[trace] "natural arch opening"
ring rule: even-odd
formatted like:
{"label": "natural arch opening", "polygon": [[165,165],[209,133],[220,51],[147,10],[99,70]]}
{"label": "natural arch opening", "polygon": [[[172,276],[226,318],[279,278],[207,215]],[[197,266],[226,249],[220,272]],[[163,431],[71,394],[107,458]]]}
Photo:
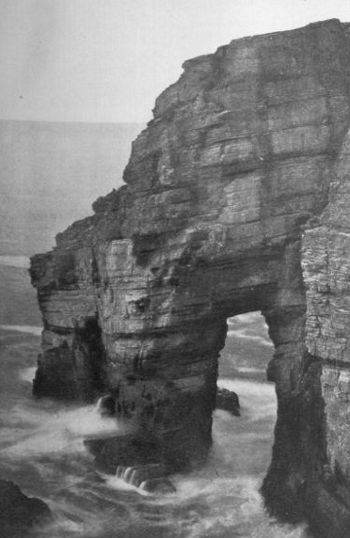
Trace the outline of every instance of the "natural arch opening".
{"label": "natural arch opening", "polygon": [[224,348],[220,351],[219,370],[219,379],[228,377],[232,378],[249,379],[266,382],[267,378],[266,372],[268,364],[273,355],[274,347],[268,333],[268,327],[262,314],[258,311],[254,311],[232,317],[227,320],[228,327],[226,339]]}
{"label": "natural arch opening", "polygon": [[232,472],[257,477],[259,485],[266,474],[271,461],[271,457],[274,438],[274,430],[277,417],[277,402],[275,384],[267,380],[267,370],[274,353],[274,346],[268,334],[268,328],[262,313],[255,311],[246,314],[238,315],[227,320],[228,327],[225,345],[220,354],[217,384],[219,395],[223,390],[233,391],[239,398],[240,416],[229,422],[223,417],[221,397],[213,418],[213,436],[214,444],[221,445],[221,450],[226,451],[226,457],[232,461]]}

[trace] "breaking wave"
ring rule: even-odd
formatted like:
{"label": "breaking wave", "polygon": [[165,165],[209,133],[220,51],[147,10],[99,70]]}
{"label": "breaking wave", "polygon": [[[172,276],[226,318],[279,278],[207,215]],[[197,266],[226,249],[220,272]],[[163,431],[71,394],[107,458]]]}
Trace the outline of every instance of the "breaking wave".
{"label": "breaking wave", "polygon": [[279,524],[267,515],[259,489],[270,462],[274,423],[276,416],[276,401],[274,385],[249,379],[234,379],[227,377],[219,380],[218,385],[238,393],[241,406],[241,417],[235,417],[222,410],[215,411],[213,425],[213,446],[206,465],[188,474],[179,474],[171,478],[177,491],[164,495],[151,494],[126,482],[120,477],[99,473],[96,469],[92,457],[85,449],[84,440],[88,438],[121,435],[126,431],[124,426],[111,418],[101,416],[98,403],[88,406],[69,406],[46,399],[38,401],[31,398],[30,385],[35,369],[25,356],[14,363],[11,357],[5,358],[4,371],[10,372],[8,380],[1,381],[0,412],[3,427],[0,442],[0,476],[16,481],[26,494],[40,497],[48,503],[55,516],[55,522],[49,527],[36,532],[37,538],[116,538],[143,538],[148,535],[157,538],[300,538],[306,536],[304,528]]}

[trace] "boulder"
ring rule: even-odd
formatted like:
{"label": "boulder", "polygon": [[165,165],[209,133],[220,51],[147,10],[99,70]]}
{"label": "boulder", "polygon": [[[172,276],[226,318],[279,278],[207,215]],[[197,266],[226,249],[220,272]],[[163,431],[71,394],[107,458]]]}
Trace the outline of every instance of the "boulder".
{"label": "boulder", "polygon": [[218,388],[216,398],[216,408],[224,410],[230,413],[235,416],[240,416],[240,407],[238,395],[234,392],[224,388]]}
{"label": "boulder", "polygon": [[19,487],[13,482],[4,480],[0,480],[0,536],[3,538],[10,538],[26,536],[30,530],[37,526],[49,523],[51,519],[51,513],[49,507],[40,499],[32,497],[28,497],[22,493]]}

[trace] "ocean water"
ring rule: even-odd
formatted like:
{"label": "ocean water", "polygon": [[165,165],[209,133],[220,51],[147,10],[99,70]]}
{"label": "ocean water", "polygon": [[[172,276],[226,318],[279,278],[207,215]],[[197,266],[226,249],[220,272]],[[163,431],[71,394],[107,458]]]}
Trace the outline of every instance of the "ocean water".
{"label": "ocean water", "polygon": [[[234,358],[236,371],[243,369],[241,376],[221,375],[218,385],[234,390],[239,394],[241,405],[241,417],[234,417],[225,411],[215,410],[213,432],[214,444],[206,465],[191,473],[172,477],[177,492],[166,495],[153,495],[125,483],[122,479],[97,472],[91,456],[84,447],[84,438],[123,434],[124,426],[111,419],[101,417],[96,406],[68,406],[48,399],[36,400],[31,397],[31,383],[35,370],[35,360],[39,344],[38,327],[23,326],[7,326],[0,329],[0,356],[3,374],[0,380],[0,417],[2,428],[0,443],[0,477],[15,480],[26,494],[38,496],[48,503],[54,515],[54,522],[48,527],[36,530],[33,536],[56,538],[66,537],[97,538],[121,537],[130,538],[170,538],[241,537],[264,538],[301,538],[307,535],[305,528],[280,524],[266,514],[259,489],[270,461],[276,410],[276,400],[274,386],[258,379],[266,364],[244,366],[246,357],[242,352]],[[249,345],[260,346],[266,353],[268,340],[258,315],[254,314],[242,319],[233,320],[228,339],[240,341],[249,354]],[[255,335],[267,342],[247,339],[255,324]],[[232,367],[226,357],[222,370],[223,374]]]}
{"label": "ocean water", "polygon": [[29,256],[50,249],[54,244],[54,237],[74,221],[85,217],[92,213],[91,204],[96,198],[109,192],[122,184],[122,175],[131,151],[131,143],[142,129],[144,124],[109,123],[105,124],[89,123],[14,121],[0,119],[0,194],[2,202],[0,216],[0,254],[16,256],[20,254]]}

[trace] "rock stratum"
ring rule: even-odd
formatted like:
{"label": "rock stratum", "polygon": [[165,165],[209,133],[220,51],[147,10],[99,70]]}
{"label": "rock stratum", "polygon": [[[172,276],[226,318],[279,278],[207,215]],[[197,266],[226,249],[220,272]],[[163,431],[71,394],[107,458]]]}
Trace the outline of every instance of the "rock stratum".
{"label": "rock stratum", "polygon": [[34,385],[35,394],[88,401],[107,393],[113,398],[115,416],[133,426],[125,439],[102,440],[93,447],[98,461],[112,468],[154,465],[163,475],[204,462],[211,445],[212,412],[215,406],[218,360],[225,341],[228,317],[260,309],[265,317],[276,350],[267,373],[276,384],[278,411],[272,462],[262,488],[269,511],[283,519],[296,522],[306,517],[320,536],[339,538],[350,535],[350,510],[350,276],[350,25],[331,19],[296,30],[235,40],[211,54],[185,61],[183,76],[156,99],[153,118],[133,143],[130,159],[124,173],[125,186],[94,202],[94,215],[74,224],[56,238],[57,246],[50,252],[32,257],[31,273],[43,317],[42,353]]}

